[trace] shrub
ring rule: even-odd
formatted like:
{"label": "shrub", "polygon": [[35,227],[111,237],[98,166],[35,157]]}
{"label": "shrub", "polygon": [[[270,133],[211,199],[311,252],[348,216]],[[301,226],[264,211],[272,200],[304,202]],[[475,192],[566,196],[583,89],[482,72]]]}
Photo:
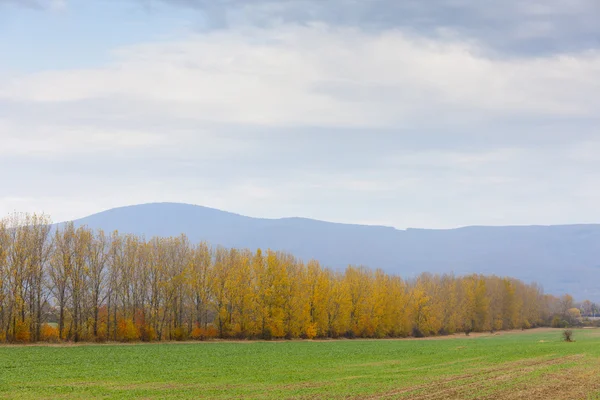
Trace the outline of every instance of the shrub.
{"label": "shrub", "polygon": [[40,331],[40,340],[46,342],[56,343],[60,340],[58,328],[50,325],[48,324],[43,324]]}
{"label": "shrub", "polygon": [[15,333],[14,337],[15,341],[21,343],[25,343],[29,342],[31,338],[30,335],[29,325],[25,322],[21,321],[18,321],[15,327]]}
{"label": "shrub", "polygon": [[176,340],[177,341],[182,341],[186,339],[187,337],[187,333],[183,327],[177,327],[179,328],[175,328],[172,333],[172,339]]}
{"label": "shrub", "polygon": [[262,339],[267,340],[272,340],[273,338],[273,336],[271,328],[267,327],[263,330],[262,335]]}
{"label": "shrub", "polygon": [[345,337],[349,339],[355,339],[357,335],[353,329],[351,329],[346,332]]}
{"label": "shrub", "polygon": [[153,327],[148,325],[142,325],[139,329],[140,335],[140,339],[145,342],[150,342],[156,340],[156,333]]}
{"label": "shrub", "polygon": [[563,331],[563,335],[564,341],[569,342],[573,342],[573,331],[569,329],[567,329]]}
{"label": "shrub", "polygon": [[124,342],[128,342],[135,341],[139,339],[139,333],[133,321],[134,320],[129,319],[125,320],[126,319],[122,319],[118,321],[117,335],[119,340]]}
{"label": "shrub", "polygon": [[503,320],[500,318],[496,318],[493,323],[492,325],[492,329],[494,332],[500,330],[502,330],[503,326]]}
{"label": "shrub", "polygon": [[205,329],[205,337],[208,338],[215,338],[218,336],[218,332],[216,328],[214,326],[210,326]]}
{"label": "shrub", "polygon": [[96,341],[101,343],[106,341],[108,337],[107,327],[106,323],[103,322],[98,324],[97,332],[96,337]]}
{"label": "shrub", "polygon": [[195,340],[204,340],[203,329],[197,325],[196,325],[192,331],[190,335],[191,338]]}
{"label": "shrub", "polygon": [[207,328],[203,328],[197,325],[196,325],[194,329],[192,331],[190,335],[191,338],[195,340],[205,340],[215,338],[218,336],[218,332],[216,328],[212,326],[208,326]]}
{"label": "shrub", "polygon": [[568,322],[564,320],[562,320],[559,316],[555,316],[552,320],[551,326],[554,328],[565,328],[569,326]]}
{"label": "shrub", "polygon": [[425,335],[419,328],[415,326],[412,331],[412,336],[416,338],[421,338],[425,337]]}

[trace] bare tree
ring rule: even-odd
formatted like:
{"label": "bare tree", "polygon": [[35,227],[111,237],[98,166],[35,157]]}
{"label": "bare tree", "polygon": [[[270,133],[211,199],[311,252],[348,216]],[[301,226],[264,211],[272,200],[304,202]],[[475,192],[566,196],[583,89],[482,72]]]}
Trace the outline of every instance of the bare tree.
{"label": "bare tree", "polygon": [[87,276],[89,295],[89,302],[92,309],[93,319],[93,336],[98,337],[99,317],[99,311],[101,306],[105,301],[107,297],[106,286],[106,273],[108,246],[108,240],[103,231],[99,230],[91,241],[89,251],[89,267],[87,271]]}
{"label": "bare tree", "polygon": [[51,257],[49,273],[52,291],[59,310],[59,338],[65,338],[65,319],[67,308],[67,303],[70,297],[69,286],[69,278],[75,262],[75,229],[73,223],[67,223],[61,229],[57,229],[54,239],[55,250]]}

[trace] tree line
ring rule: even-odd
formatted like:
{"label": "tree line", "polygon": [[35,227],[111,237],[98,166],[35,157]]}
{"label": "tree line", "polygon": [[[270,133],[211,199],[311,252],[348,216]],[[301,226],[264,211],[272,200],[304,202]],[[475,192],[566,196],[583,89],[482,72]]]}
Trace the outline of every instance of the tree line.
{"label": "tree line", "polygon": [[0,220],[0,342],[34,342],[43,340],[92,341],[176,340],[218,338],[259,339],[284,338],[327,338],[350,337],[374,338],[420,336],[527,328],[550,324],[558,317],[568,316],[574,300],[568,294],[560,298],[545,294],[539,286],[510,278],[478,275],[460,276],[424,273],[411,280],[359,266],[349,266],[343,271],[325,268],[316,261],[303,262],[284,252],[239,249],[213,248],[206,243],[192,243],[184,236],[146,239],[139,236],[95,231],[69,223],[53,228],[47,215],[15,214]]}

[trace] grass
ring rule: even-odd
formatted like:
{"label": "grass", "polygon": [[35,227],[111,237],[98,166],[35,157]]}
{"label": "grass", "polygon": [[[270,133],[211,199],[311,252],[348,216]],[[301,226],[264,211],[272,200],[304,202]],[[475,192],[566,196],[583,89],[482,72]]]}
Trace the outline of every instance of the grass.
{"label": "grass", "polygon": [[574,330],[574,343],[563,343],[561,330],[537,330],[524,332],[430,340],[367,340],[224,343],[54,346],[0,346],[0,399],[87,399],[92,398],[115,399],[127,398],[150,399],[249,398],[271,399],[292,398],[451,399],[506,399],[510,398],[545,399],[600,399],[600,330]]}

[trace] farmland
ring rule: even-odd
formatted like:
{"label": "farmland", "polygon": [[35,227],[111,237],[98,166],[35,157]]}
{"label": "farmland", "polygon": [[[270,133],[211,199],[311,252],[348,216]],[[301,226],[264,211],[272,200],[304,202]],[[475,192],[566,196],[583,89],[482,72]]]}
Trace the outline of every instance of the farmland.
{"label": "farmland", "polygon": [[600,330],[575,330],[575,343],[563,343],[560,330],[543,329],[537,330],[418,340],[351,340],[329,341],[227,342],[140,344],[12,346],[0,347],[0,399],[57,398],[71,399],[94,398],[184,399],[189,398],[255,398],[266,399],[295,398],[448,399],[455,398],[488,399],[600,399]]}

